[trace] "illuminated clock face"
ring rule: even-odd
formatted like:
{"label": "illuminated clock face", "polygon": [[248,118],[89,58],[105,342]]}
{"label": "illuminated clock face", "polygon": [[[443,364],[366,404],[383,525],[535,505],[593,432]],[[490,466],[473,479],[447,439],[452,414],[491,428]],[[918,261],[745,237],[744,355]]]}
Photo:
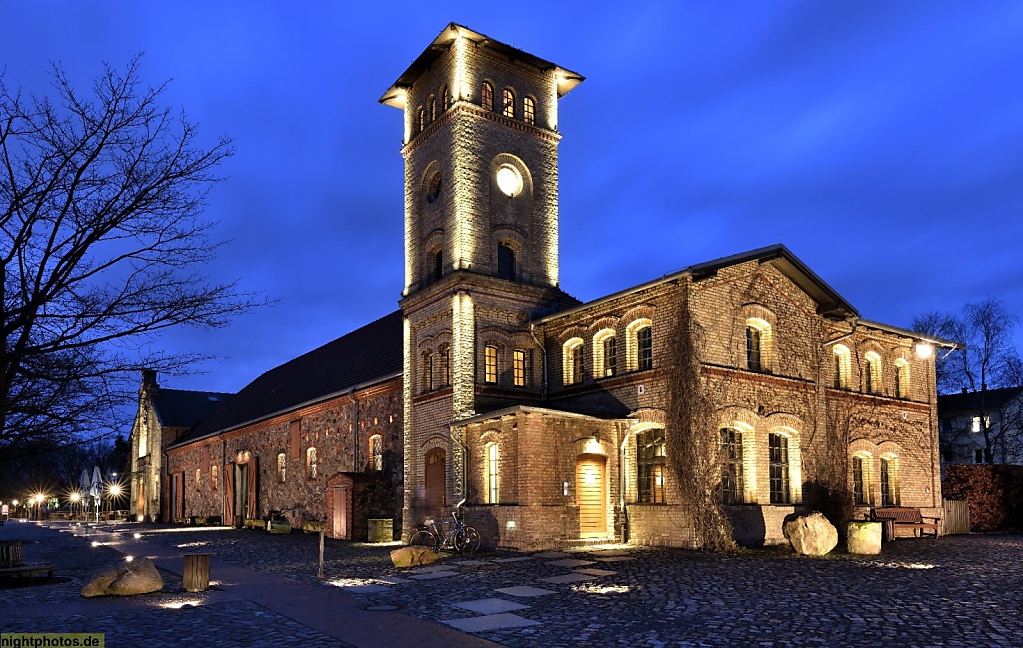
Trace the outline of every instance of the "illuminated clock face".
{"label": "illuminated clock face", "polygon": [[508,165],[504,165],[499,168],[496,175],[496,180],[499,188],[506,196],[513,197],[520,193],[522,189],[522,179],[520,174],[517,169]]}

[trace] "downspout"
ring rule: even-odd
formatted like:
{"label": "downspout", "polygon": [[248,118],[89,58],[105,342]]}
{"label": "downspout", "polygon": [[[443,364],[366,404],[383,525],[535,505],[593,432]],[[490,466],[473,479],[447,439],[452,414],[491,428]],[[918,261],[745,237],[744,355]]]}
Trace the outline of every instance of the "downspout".
{"label": "downspout", "polygon": [[852,318],[848,318],[844,320],[851,323],[851,328],[850,332],[840,335],[837,337],[823,342],[821,346],[827,346],[833,344],[850,337],[855,334],[858,326],[859,319],[857,316]]}
{"label": "downspout", "polygon": [[[622,515],[622,528],[623,536],[622,541],[626,544],[629,540],[629,521],[627,509],[625,501],[624,483],[625,469],[623,465],[624,449],[625,445],[628,441],[629,435],[626,429],[622,435],[622,440],[618,447],[618,469],[619,505]],[[615,424],[619,427],[619,432],[622,433],[620,422]]]}
{"label": "downspout", "polygon": [[531,321],[530,326],[530,333],[534,342],[540,349],[542,356],[541,396],[541,401],[545,401],[547,396],[547,359],[545,347],[538,340],[535,333],[535,326]]}

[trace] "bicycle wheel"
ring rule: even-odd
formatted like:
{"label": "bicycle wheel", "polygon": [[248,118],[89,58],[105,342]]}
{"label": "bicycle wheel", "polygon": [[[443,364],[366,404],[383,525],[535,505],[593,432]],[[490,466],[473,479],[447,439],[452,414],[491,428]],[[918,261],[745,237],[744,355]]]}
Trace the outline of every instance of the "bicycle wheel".
{"label": "bicycle wheel", "polygon": [[455,549],[460,553],[473,554],[479,549],[481,542],[481,538],[478,532],[472,527],[465,526],[456,533],[454,540]]}
{"label": "bicycle wheel", "polygon": [[436,536],[429,531],[417,530],[410,537],[408,542],[409,546],[423,546],[435,551],[438,543]]}

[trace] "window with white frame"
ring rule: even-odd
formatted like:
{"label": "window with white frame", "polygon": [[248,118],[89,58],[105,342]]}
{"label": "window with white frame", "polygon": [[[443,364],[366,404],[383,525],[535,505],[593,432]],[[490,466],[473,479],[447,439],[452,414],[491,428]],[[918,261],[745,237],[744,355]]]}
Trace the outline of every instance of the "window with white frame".
{"label": "window with white frame", "polygon": [[851,370],[851,352],[847,346],[840,344],[836,344],[833,348],[833,360],[834,388],[847,389],[849,386],[849,381]]}
{"label": "window with white frame", "polygon": [[492,344],[485,347],[485,362],[484,373],[485,383],[490,384],[496,384],[498,381],[498,348]]}
{"label": "window with white frame", "polygon": [[577,337],[566,341],[563,345],[563,385],[569,385],[581,383],[583,378],[582,371],[582,354],[583,340]]}
{"label": "window with white frame", "polygon": [[881,394],[882,388],[881,357],[875,352],[871,351],[864,354],[864,359],[865,363],[864,370],[864,392],[874,394]]}
{"label": "window with white frame", "polygon": [[900,358],[895,361],[895,372],[894,376],[895,382],[895,396],[898,398],[909,398],[910,394],[910,368],[907,360]]}
{"label": "window with white frame", "polygon": [[486,444],[485,448],[486,478],[486,503],[491,504],[499,504],[499,450],[497,442],[491,442]]}
{"label": "window with white frame", "polygon": [[526,384],[526,350],[518,349],[513,350],[513,385],[517,387],[524,387]]}
{"label": "window with white frame", "polygon": [[617,347],[614,329],[603,329],[594,334],[593,343],[594,373],[595,377],[610,377],[616,375],[617,361]]}

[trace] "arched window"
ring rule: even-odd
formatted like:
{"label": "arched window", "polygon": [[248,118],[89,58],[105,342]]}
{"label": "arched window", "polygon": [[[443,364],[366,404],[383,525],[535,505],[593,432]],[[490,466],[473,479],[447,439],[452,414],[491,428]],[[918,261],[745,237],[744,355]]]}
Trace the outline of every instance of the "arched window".
{"label": "arched window", "polygon": [[496,346],[490,345],[485,346],[485,370],[484,375],[486,384],[496,384],[498,381],[498,350]]}
{"label": "arched window", "polygon": [[627,370],[632,371],[649,369],[653,367],[652,354],[652,323],[650,319],[637,319],[629,324],[626,330],[626,342]]}
{"label": "arched window", "polygon": [[880,356],[875,352],[867,352],[864,356],[865,363],[864,372],[864,390],[866,393],[877,394],[881,393],[882,389],[881,360]]}
{"label": "arched window", "polygon": [[577,337],[566,341],[563,345],[563,385],[580,384],[583,379],[582,362],[582,354],[583,340]]}
{"label": "arched window", "polygon": [[616,375],[617,361],[617,347],[614,329],[603,329],[593,336],[593,353],[595,372],[595,376],[600,377],[610,377]]}
{"label": "arched window", "polygon": [[436,100],[434,96],[430,96],[428,103],[428,118],[430,123],[436,120]]}
{"label": "arched window", "polygon": [[523,121],[528,124],[535,125],[535,101],[529,96],[523,98]]}
{"label": "arched window", "polygon": [[509,88],[505,88],[502,93],[502,113],[505,117],[514,118],[515,97],[513,91]]}
{"label": "arched window", "polygon": [[383,467],[382,436],[378,434],[379,435],[374,435],[369,438],[369,455],[370,469],[376,471],[381,471]]}
{"label": "arched window", "polygon": [[773,335],[772,327],[767,321],[757,318],[748,318],[746,322],[746,361],[747,369],[754,371],[770,371],[771,365],[771,346]]}
{"label": "arched window", "polygon": [[425,127],[425,110],[420,106],[417,110],[417,115],[416,119],[417,127],[417,132],[421,132]]}
{"label": "arched window", "polygon": [[498,268],[497,274],[499,278],[510,280],[515,280],[515,254],[512,248],[504,244],[498,244]]}
{"label": "arched window", "polygon": [[744,492],[743,445],[742,432],[734,428],[724,428],[720,430],[721,452],[723,461],[722,474],[722,496],[725,504],[733,505],[745,503]]}
{"label": "arched window", "polygon": [[895,361],[895,397],[904,399],[910,397],[910,369],[908,361],[901,358]]}
{"label": "arched window", "polygon": [[526,351],[522,349],[515,349],[513,352],[513,385],[516,387],[524,387],[526,384]]}
{"label": "arched window", "polygon": [[492,86],[487,82],[483,82],[481,90],[481,107],[485,110],[493,111],[494,107],[494,91]]}
{"label": "arched window", "polygon": [[871,478],[872,458],[870,454],[863,452],[858,452],[852,458],[854,504],[861,506],[867,506],[872,505],[872,482]]}
{"label": "arched window", "polygon": [[431,276],[432,283],[438,281],[443,277],[443,250],[437,250],[433,256],[433,268]]}
{"label": "arched window", "polygon": [[850,350],[845,346],[840,344],[836,344],[833,349],[833,358],[834,388],[847,389],[849,385],[849,379],[851,368],[850,355]]}
{"label": "arched window", "polygon": [[771,504],[788,504],[792,501],[790,488],[789,457],[789,437],[773,431],[769,436],[769,465],[770,499]]}
{"label": "arched window", "polygon": [[449,347],[446,343],[438,349],[439,359],[440,381],[441,386],[450,386],[450,370]]}
{"label": "arched window", "polygon": [[307,449],[306,458],[306,469],[307,479],[315,479],[317,476],[317,451],[315,447],[311,447]]}
{"label": "arched window", "polygon": [[286,481],[286,453],[279,453],[277,456],[277,478],[278,482],[283,483]]}
{"label": "arched window", "polygon": [[637,433],[636,437],[637,449],[636,461],[637,471],[637,487],[638,503],[665,503],[664,480],[664,466],[666,458],[664,428],[651,428]]}
{"label": "arched window", "polygon": [[486,476],[486,503],[491,504],[499,504],[499,448],[496,442],[486,443],[485,450]]}
{"label": "arched window", "polygon": [[452,104],[451,96],[450,91],[447,85],[446,85],[441,88],[442,106],[442,111],[446,112],[450,108]]}
{"label": "arched window", "polygon": [[201,483],[201,470],[200,468],[196,468],[195,473],[195,484],[197,488],[200,487]]}
{"label": "arched window", "polygon": [[431,351],[425,351],[422,355],[422,392],[427,392],[432,391],[434,386],[433,381],[433,355]]}
{"label": "arched window", "polygon": [[898,506],[900,500],[898,466],[898,457],[891,454],[886,454],[881,456],[880,461],[880,480],[881,502],[881,506]]}
{"label": "arched window", "polygon": [[211,486],[213,490],[217,490],[218,486],[218,466],[214,463],[211,467]]}

